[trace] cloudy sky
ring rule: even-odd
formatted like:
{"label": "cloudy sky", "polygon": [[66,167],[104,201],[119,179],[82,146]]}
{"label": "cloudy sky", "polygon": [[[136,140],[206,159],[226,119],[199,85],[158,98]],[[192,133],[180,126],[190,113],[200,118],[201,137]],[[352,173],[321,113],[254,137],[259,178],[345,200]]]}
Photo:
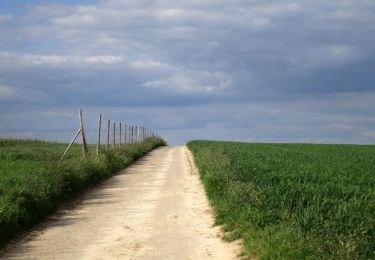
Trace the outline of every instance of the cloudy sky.
{"label": "cloudy sky", "polygon": [[83,108],[89,140],[94,143],[98,112],[115,121],[143,125],[155,129],[172,144],[182,144],[191,139],[211,139],[265,142],[364,143],[375,144],[375,0],[306,0],[302,1],[282,0],[183,0],[179,1],[163,0],[86,0],[42,1],[0,0],[0,136],[31,137],[68,142],[78,127],[78,108]]}

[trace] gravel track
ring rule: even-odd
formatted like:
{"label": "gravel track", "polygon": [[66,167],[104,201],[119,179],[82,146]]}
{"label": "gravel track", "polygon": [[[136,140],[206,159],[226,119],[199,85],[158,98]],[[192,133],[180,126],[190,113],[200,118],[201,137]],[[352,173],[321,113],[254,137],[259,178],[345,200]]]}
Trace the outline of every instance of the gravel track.
{"label": "gravel track", "polygon": [[122,171],[89,192],[72,208],[61,210],[52,217],[45,223],[25,237],[7,249],[1,258],[10,259],[235,259],[240,250],[240,245],[236,243],[228,243],[221,240],[222,234],[218,227],[213,227],[213,219],[211,209],[206,198],[190,153],[186,147],[163,147],[155,150],[126,169]]}

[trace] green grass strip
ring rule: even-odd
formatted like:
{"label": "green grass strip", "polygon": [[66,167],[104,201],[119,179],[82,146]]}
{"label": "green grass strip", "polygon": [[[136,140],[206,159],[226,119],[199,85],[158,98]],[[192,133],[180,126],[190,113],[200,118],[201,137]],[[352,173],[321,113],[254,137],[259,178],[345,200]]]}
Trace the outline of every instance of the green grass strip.
{"label": "green grass strip", "polygon": [[248,253],[261,259],[375,259],[375,145],[325,145],[303,144],[260,144],[206,141],[192,141],[187,144],[193,154],[209,199],[215,209],[216,224],[223,225],[225,230],[230,231],[227,240],[243,239]]}
{"label": "green grass strip", "polygon": [[20,232],[28,229],[38,223],[56,210],[59,204],[77,195],[92,185],[109,177],[117,171],[124,168],[156,147],[165,145],[163,140],[156,138],[150,138],[141,143],[125,145],[108,150],[103,150],[99,156],[94,155],[95,146],[88,146],[91,152],[86,160],[82,159],[81,149],[80,145],[73,145],[65,161],[60,160],[67,144],[56,143],[33,140],[22,140],[0,139],[0,245],[3,245]]}

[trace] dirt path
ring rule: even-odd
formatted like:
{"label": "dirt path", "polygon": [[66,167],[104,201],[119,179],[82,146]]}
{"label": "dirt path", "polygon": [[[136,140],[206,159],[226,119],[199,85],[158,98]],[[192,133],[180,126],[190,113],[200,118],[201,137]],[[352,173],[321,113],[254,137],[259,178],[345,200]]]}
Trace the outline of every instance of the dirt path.
{"label": "dirt path", "polygon": [[132,166],[105,182],[97,188],[86,194],[82,201],[73,209],[58,213],[41,228],[21,241],[1,257],[8,259],[234,259],[239,252],[239,245],[223,242],[220,238],[220,230],[212,227],[213,221],[209,206],[201,184],[189,157],[189,151],[184,147],[163,147],[152,152]]}

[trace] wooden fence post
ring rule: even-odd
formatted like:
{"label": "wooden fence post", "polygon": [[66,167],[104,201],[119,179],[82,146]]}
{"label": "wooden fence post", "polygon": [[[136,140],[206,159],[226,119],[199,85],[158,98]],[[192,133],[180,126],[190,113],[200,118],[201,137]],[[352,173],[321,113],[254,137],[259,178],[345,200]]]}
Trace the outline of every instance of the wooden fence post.
{"label": "wooden fence post", "polygon": [[106,148],[109,149],[109,145],[111,144],[109,144],[110,136],[110,119],[108,119],[107,124],[107,143]]}
{"label": "wooden fence post", "polygon": [[132,139],[131,134],[132,130],[132,126],[129,125],[129,143],[132,143]]}
{"label": "wooden fence post", "polygon": [[115,145],[116,139],[115,141],[116,137],[115,139],[116,135],[115,136],[116,129],[116,125],[114,121],[113,124],[113,147],[115,147]]}
{"label": "wooden fence post", "polygon": [[132,143],[132,133],[133,127],[131,126],[129,126],[129,143]]}
{"label": "wooden fence post", "polygon": [[136,125],[134,128],[134,143],[138,142],[138,133],[137,132],[138,128]]}
{"label": "wooden fence post", "polygon": [[137,141],[137,126],[134,126],[134,143],[138,142]]}
{"label": "wooden fence post", "polygon": [[99,114],[98,130],[98,139],[97,144],[97,148],[96,152],[98,156],[100,148],[101,136],[101,124],[102,116],[103,115]]}
{"label": "wooden fence post", "polygon": [[132,140],[131,142],[133,145],[134,141],[134,127],[132,124],[131,131],[131,140]]}
{"label": "wooden fence post", "polygon": [[127,142],[127,127],[125,123],[124,125],[124,144],[128,143]]}
{"label": "wooden fence post", "polygon": [[82,148],[83,156],[85,159],[88,153],[87,144],[86,145],[86,140],[84,132],[83,120],[82,111],[83,110],[79,109],[80,123],[81,134],[82,140]]}
{"label": "wooden fence post", "polygon": [[122,144],[122,124],[120,121],[119,126],[119,146],[123,145]]}

